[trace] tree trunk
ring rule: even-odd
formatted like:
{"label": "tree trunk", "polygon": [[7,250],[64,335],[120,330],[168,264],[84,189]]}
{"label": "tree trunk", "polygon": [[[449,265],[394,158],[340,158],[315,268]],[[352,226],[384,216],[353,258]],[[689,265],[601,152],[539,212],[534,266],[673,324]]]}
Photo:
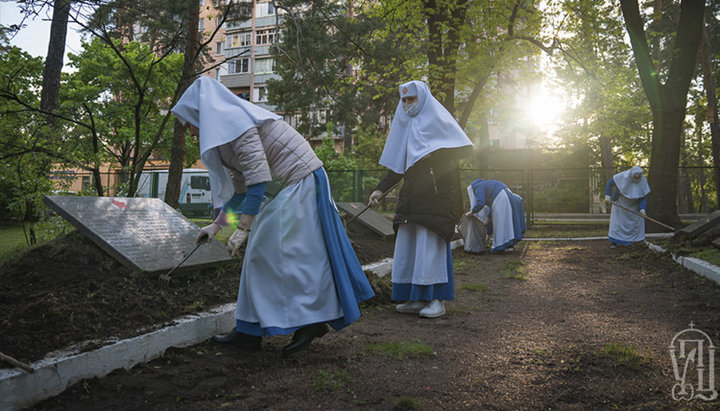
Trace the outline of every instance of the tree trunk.
{"label": "tree trunk", "polygon": [[600,156],[601,160],[603,189],[604,191],[604,185],[614,176],[615,172],[614,156],[612,150],[612,143],[611,138],[605,135],[601,135],[599,138],[600,152]]}
{"label": "tree trunk", "polygon": [[[705,2],[696,0],[682,0],[680,16],[676,30],[675,51],[669,69],[666,84],[661,84],[657,74],[658,70],[651,59],[643,22],[637,0],[620,0],[622,11],[631,43],[639,75],[653,115],[653,129],[649,176],[648,181],[653,191],[648,198],[648,213],[655,218],[669,225],[680,226],[681,222],[678,214],[677,201],[678,168],[681,139],[686,108],[687,94],[694,71],[701,34]],[[651,233],[662,228],[650,222],[647,228]]]}
{"label": "tree trunk", "polygon": [[701,63],[703,71],[703,83],[708,103],[706,121],[709,123],[711,136],[714,178],[716,197],[720,205],[720,122],[718,118],[717,98],[715,92],[715,87],[711,65],[707,47],[707,30],[703,26],[703,39],[700,46],[701,52]]}
{"label": "tree trunk", "polygon": [[[171,151],[171,155],[165,197],[164,201],[173,208],[179,207],[180,188],[185,154],[186,127],[176,119],[174,125],[173,141]],[[195,72],[195,63],[198,52],[198,34],[199,14],[197,2],[190,1],[186,10],[187,32],[187,37],[184,56],[184,61],[182,77],[180,86],[181,90],[180,96],[192,83]],[[223,206],[214,204],[213,207],[218,207]]]}
{"label": "tree trunk", "polygon": [[[51,112],[56,109],[58,102],[61,72],[62,71],[70,5],[70,1],[60,0],[56,0],[54,4],[48,49],[44,67],[43,82],[40,105],[40,109]],[[53,127],[55,123],[54,117],[48,116],[48,123]]]}

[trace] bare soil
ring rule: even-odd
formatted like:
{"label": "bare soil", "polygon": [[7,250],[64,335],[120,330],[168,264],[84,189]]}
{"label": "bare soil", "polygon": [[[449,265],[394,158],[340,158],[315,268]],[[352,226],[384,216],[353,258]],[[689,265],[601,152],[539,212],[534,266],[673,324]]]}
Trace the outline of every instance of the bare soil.
{"label": "bare soil", "polygon": [[[456,299],[447,303],[447,315],[433,320],[395,312],[393,303],[379,301],[364,306],[362,319],[340,332],[331,332],[291,358],[280,358],[280,348],[289,342],[290,336],[265,338],[261,353],[248,353],[207,342],[190,347],[167,350],[163,357],[127,370],[116,371],[104,378],[81,381],[58,396],[36,405],[33,409],[200,409],[475,409],[719,409],[720,401],[674,401],[671,392],[675,379],[668,349],[673,337],[691,324],[707,333],[716,344],[720,341],[720,286],[677,265],[668,256],[652,252],[642,245],[611,250],[606,241],[561,242],[523,241],[514,253],[470,255],[458,249],[454,252]],[[17,321],[2,324],[3,335],[16,329]],[[227,302],[234,300],[237,278],[229,286]],[[49,316],[45,326],[52,328],[60,316]],[[715,368],[715,389],[719,389],[720,376]],[[111,288],[113,296],[122,292],[117,285]],[[75,273],[64,273],[64,285]],[[144,285],[155,293],[158,289],[149,282]],[[176,293],[184,293],[186,286],[177,286]],[[131,316],[129,310],[115,318]]]}

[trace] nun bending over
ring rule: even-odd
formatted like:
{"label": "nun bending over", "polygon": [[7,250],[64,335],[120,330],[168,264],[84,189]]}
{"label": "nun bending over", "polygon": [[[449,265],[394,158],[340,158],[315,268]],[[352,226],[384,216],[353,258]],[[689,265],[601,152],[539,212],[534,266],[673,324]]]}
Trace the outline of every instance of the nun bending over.
{"label": "nun bending over", "polygon": [[[173,114],[190,128],[191,134],[199,137],[201,158],[209,173],[214,205],[224,205],[214,222],[202,228],[196,239],[198,243],[211,240],[227,223],[236,224],[236,229],[227,241],[227,248],[232,256],[237,257],[243,244],[247,241],[241,272],[235,317],[236,327],[229,335],[212,337],[215,342],[232,344],[247,350],[260,350],[262,336],[293,334],[292,341],[281,350],[284,357],[309,346],[312,340],[327,333],[329,324],[338,331],[360,317],[358,303],[374,295],[345,231],[332,198],[326,173],[307,141],[277,115],[240,98],[214,79],[204,76],[199,78],[186,90],[172,110]],[[263,204],[265,186],[274,177],[284,187],[273,199]]]}
{"label": "nun bending over", "polygon": [[401,180],[403,184],[400,190],[393,225],[396,235],[392,273],[392,300],[406,301],[396,306],[397,312],[418,314],[422,317],[435,318],[445,314],[444,301],[454,299],[454,287],[452,257],[450,242],[455,231],[455,226],[462,214],[459,179],[459,159],[468,156],[472,150],[472,144],[450,113],[432,96],[426,84],[421,81],[411,81],[399,86],[400,98],[379,164],[389,169],[369,198],[369,205],[376,206],[383,194]]}
{"label": "nun bending over", "polygon": [[611,244],[611,248],[615,248],[619,245],[627,246],[645,240],[645,219],[647,200],[647,196],[650,192],[650,188],[640,166],[635,166],[628,170],[616,174],[606,183],[605,199],[609,204],[616,203],[623,207],[639,212],[643,216],[635,214],[620,207],[612,207],[610,217],[610,224],[608,238]]}
{"label": "nun bending over", "polygon": [[493,238],[491,252],[514,252],[514,245],[521,241],[526,230],[524,207],[521,197],[513,192],[502,182],[495,180],[484,180],[478,177],[467,189],[470,201],[471,211],[467,213],[477,218],[488,227],[488,234],[492,234]]}

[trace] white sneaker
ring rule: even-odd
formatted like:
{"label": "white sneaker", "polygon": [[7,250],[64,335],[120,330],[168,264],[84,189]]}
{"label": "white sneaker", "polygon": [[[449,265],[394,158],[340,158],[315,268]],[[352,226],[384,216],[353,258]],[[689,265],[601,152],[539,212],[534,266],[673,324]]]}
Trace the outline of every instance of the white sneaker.
{"label": "white sneaker", "polygon": [[420,313],[421,310],[429,304],[423,301],[410,301],[405,303],[399,304],[396,307],[396,311],[401,313],[416,314]]}
{"label": "white sneaker", "polygon": [[431,301],[431,303],[421,310],[420,309],[419,316],[427,318],[436,318],[441,316],[445,314],[446,312],[444,305],[444,302],[436,299]]}

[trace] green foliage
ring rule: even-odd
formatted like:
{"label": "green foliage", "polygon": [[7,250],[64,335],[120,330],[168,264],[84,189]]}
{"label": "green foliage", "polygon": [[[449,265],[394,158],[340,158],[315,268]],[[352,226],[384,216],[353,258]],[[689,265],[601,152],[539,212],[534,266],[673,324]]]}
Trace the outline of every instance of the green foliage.
{"label": "green foliage", "polygon": [[[19,219],[25,217],[27,209],[36,210],[42,208],[41,198],[53,188],[51,182],[47,177],[45,165],[55,159],[55,150],[51,147],[47,147],[48,137],[45,126],[44,118],[30,111],[28,107],[38,106],[40,97],[37,91],[42,86],[43,59],[33,57],[16,47],[10,47],[0,52],[0,206],[3,219]],[[29,221],[37,218],[32,214]]]}
{"label": "green foliage", "polygon": [[409,397],[401,397],[396,400],[395,405],[393,409],[398,410],[416,410],[423,409],[424,405],[423,405],[422,401]]}
{"label": "green foliage", "polygon": [[[134,194],[133,184],[150,153],[155,152],[164,153],[168,158],[173,131],[167,125],[167,111],[170,107],[183,62],[183,55],[175,53],[158,57],[148,46],[135,42],[124,44],[117,41],[110,45],[99,39],[83,44],[83,51],[78,55],[70,54],[70,66],[78,69],[66,78],[66,86],[61,88],[62,108],[72,116],[73,121],[68,127],[69,146],[74,152],[74,158],[90,170],[105,162],[121,170],[123,181],[130,182],[122,191],[129,196]],[[188,155],[197,155],[196,149],[190,149]]]}

